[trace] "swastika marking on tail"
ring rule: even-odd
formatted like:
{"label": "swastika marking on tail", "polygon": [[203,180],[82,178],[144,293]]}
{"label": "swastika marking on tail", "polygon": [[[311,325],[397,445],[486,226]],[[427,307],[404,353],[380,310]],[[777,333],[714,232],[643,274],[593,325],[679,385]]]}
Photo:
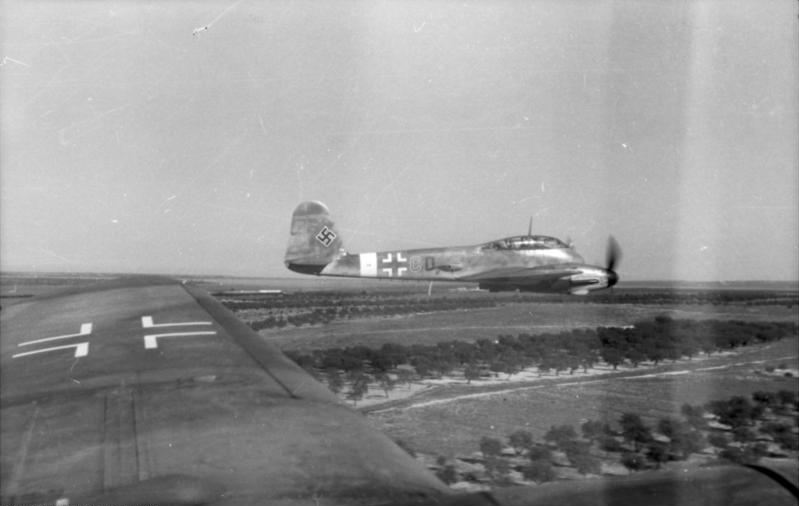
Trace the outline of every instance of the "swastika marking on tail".
{"label": "swastika marking on tail", "polygon": [[336,237],[337,237],[335,233],[326,226],[315,236],[315,239],[325,246],[325,247],[329,247]]}

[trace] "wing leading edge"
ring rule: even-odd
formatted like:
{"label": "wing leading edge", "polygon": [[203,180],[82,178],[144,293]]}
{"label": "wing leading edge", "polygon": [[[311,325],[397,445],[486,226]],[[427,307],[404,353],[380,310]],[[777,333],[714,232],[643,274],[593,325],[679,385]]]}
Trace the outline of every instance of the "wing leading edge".
{"label": "wing leading edge", "polygon": [[364,417],[339,404],[332,394],[203,291],[170,280],[125,280],[4,308],[2,322],[2,504],[113,504],[198,504],[306,503],[314,498],[336,503],[401,502],[410,498],[441,498],[449,492],[443,485],[389,439],[366,424]]}

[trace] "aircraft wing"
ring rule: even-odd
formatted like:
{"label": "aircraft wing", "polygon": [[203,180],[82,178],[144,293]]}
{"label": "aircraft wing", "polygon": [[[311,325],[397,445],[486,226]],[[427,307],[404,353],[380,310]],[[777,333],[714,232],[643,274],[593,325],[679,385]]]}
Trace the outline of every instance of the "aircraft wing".
{"label": "aircraft wing", "polygon": [[2,504],[119,504],[222,504],[400,503],[410,499],[438,500],[449,492],[444,485],[392,441],[369,426],[363,416],[340,404],[336,397],[202,290],[165,278],[123,279],[85,289],[3,307],[0,409],[2,434],[1,479]]}
{"label": "aircraft wing", "polygon": [[615,481],[593,480],[501,489],[492,493],[454,494],[389,439],[368,425],[361,415],[340,404],[337,398],[202,290],[164,278],[125,279],[5,306],[0,321],[0,425],[3,446],[0,455],[0,492],[2,505],[160,505],[345,504],[528,505],[537,504],[614,505],[637,504],[664,505],[796,504],[790,493],[762,474],[743,468],[720,467],[688,474],[682,471]]}

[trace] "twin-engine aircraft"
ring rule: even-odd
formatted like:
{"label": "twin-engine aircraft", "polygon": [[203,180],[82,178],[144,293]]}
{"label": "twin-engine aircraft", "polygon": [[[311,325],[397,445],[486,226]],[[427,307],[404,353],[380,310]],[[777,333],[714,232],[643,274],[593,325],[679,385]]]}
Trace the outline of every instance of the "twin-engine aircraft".
{"label": "twin-engine aircraft", "polygon": [[300,204],[293,213],[290,238],[285,258],[286,267],[295,272],[328,276],[380,278],[431,281],[477,282],[480,288],[492,291],[520,291],[585,295],[592,291],[609,288],[616,284],[619,278],[614,269],[621,256],[620,247],[613,237],[609,237],[605,267],[587,264],[572,246],[554,237],[532,234],[531,225],[527,235],[510,237],[472,246],[445,247],[350,254],[343,250],[341,236],[335,227],[327,207],[319,201],[308,201]]}

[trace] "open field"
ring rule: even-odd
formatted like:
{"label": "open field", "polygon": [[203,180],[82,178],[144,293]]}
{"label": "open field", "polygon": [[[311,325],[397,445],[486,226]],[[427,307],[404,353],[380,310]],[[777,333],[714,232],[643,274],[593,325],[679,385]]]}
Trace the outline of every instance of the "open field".
{"label": "open field", "polygon": [[799,368],[799,339],[793,338],[764,346],[745,348],[739,352],[683,361],[656,367],[625,368],[621,372],[604,376],[588,376],[578,373],[527,383],[512,383],[494,388],[500,392],[492,395],[490,390],[459,385],[426,391],[388,409],[381,409],[379,405],[367,409],[369,419],[388,434],[423,452],[450,456],[468,454],[477,450],[480,437],[487,436],[503,439],[516,430],[528,430],[539,440],[552,425],[571,424],[579,431],[579,425],[589,419],[615,423],[624,412],[638,413],[649,425],[666,416],[680,416],[680,407],[684,404],[701,405],[711,400],[721,400],[736,395],[748,395],[755,391],[799,390],[799,378],[764,373],[765,368],[785,366],[795,371]]}
{"label": "open field", "polygon": [[631,305],[550,303],[536,305],[509,301],[497,307],[418,314],[386,318],[337,321],[321,326],[288,327],[280,330],[261,330],[261,335],[284,350],[306,350],[362,345],[377,347],[387,342],[406,344],[430,344],[457,339],[471,341],[483,338],[495,338],[498,334],[541,333],[555,333],[576,328],[595,328],[601,326],[623,326],[664,314],[681,319],[737,319],[749,321],[762,321],[777,320],[796,321],[796,310],[783,307],[763,306],[740,307],[736,306],[691,306]]}

